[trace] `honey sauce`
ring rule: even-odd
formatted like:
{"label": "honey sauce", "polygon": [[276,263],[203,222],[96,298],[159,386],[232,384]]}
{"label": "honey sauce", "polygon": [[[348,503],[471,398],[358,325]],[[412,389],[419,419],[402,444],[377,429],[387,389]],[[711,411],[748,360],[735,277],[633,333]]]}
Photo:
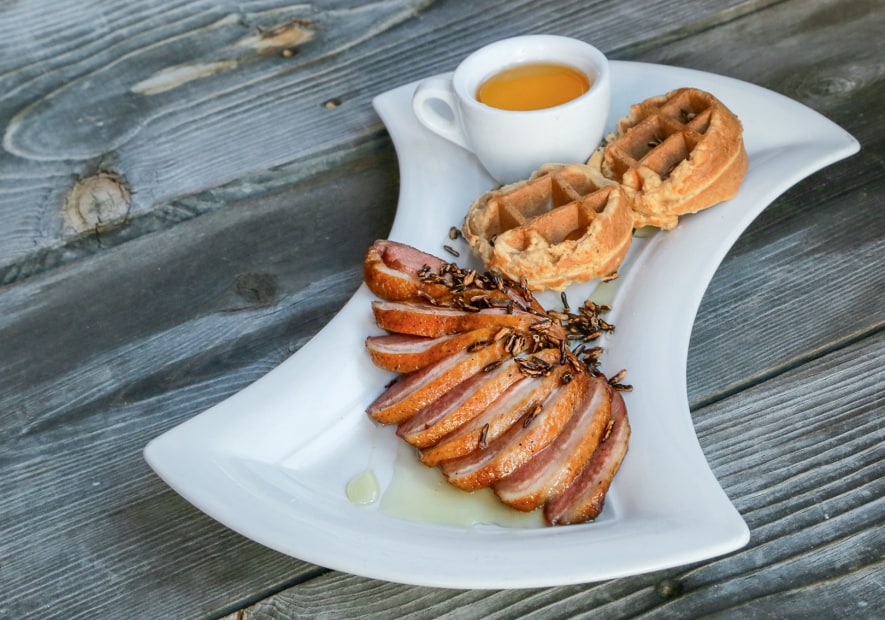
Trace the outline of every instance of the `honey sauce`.
{"label": "honey sauce", "polygon": [[565,65],[550,63],[530,63],[507,68],[491,77],[481,84],[476,95],[478,101],[492,107],[514,111],[524,111],[542,109],[560,105],[578,97],[589,90],[591,83],[590,79],[581,71]]}

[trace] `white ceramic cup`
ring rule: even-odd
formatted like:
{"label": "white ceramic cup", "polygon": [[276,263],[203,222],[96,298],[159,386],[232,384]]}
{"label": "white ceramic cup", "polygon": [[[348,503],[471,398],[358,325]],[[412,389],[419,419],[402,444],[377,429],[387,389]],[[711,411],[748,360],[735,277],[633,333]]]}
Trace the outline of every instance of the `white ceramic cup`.
{"label": "white ceramic cup", "polygon": [[[460,63],[451,77],[430,78],[419,84],[412,98],[413,113],[425,127],[473,153],[494,179],[503,183],[524,179],[544,163],[562,163],[585,162],[602,139],[610,107],[610,71],[607,59],[598,49],[580,40],[554,35],[527,35],[497,41],[474,52]],[[511,66],[538,62],[549,62],[570,66],[584,73],[592,81],[589,90],[575,99],[553,107],[528,111],[514,111],[498,109],[478,102],[476,94],[483,81]]]}

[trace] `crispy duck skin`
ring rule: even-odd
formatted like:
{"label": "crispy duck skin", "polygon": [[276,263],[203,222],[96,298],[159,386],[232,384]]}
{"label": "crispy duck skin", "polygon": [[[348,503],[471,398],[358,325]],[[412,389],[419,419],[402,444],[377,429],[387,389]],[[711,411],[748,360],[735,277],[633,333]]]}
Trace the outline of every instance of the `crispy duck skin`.
{"label": "crispy duck skin", "polygon": [[562,381],[562,374],[566,370],[562,368],[547,376],[539,377],[524,377],[504,392],[478,416],[451,434],[443,438],[435,445],[421,450],[419,457],[423,464],[433,467],[444,461],[462,457],[494,441],[505,433],[516,422],[534,409],[536,405],[544,401],[547,397]]}
{"label": "crispy duck skin", "polygon": [[[432,446],[446,436],[454,432],[479,415],[512,385],[525,376],[515,358],[506,359],[497,367],[481,373],[460,385],[401,424],[397,432],[399,436],[418,448],[424,448]],[[535,356],[551,364],[557,360],[560,354],[558,349],[546,349],[535,354]]]}
{"label": "crispy duck skin", "polygon": [[473,352],[463,351],[444,358],[438,362],[413,373],[402,377],[384,391],[367,409],[367,413],[375,420],[384,424],[397,424],[404,421],[445,394],[463,381],[480,372],[488,365],[501,359],[507,355],[503,343],[497,342]]}
{"label": "crispy duck skin", "polygon": [[572,483],[597,447],[611,419],[612,390],[604,378],[592,377],[590,389],[563,430],[551,443],[509,476],[492,485],[495,493],[502,502],[518,510],[531,511],[542,505],[551,497],[558,495]]}
{"label": "crispy duck skin", "polygon": [[630,429],[625,405],[620,393],[615,391],[612,398],[611,418],[613,424],[607,437],[596,449],[574,482],[559,495],[549,500],[544,508],[544,518],[548,525],[564,525],[582,523],[596,519],[603,509],[605,497],[627,451]]}
{"label": "crispy duck skin", "polygon": [[445,285],[422,282],[418,272],[426,265],[435,273],[445,264],[444,260],[407,245],[387,240],[378,240],[368,249],[364,262],[364,280],[371,291],[380,298],[392,301],[412,300],[420,296],[422,292],[434,296],[447,294],[449,289]]}
{"label": "crispy duck skin", "polygon": [[515,360],[510,358],[505,360],[496,368],[478,373],[414,415],[400,425],[396,434],[418,448],[431,446],[478,415],[511,385],[524,376]]}
{"label": "crispy duck skin", "polygon": [[523,422],[518,421],[501,437],[484,448],[476,450],[461,458],[442,463],[441,468],[449,483],[464,490],[474,490],[488,486],[512,473],[553,440],[565,426],[579,402],[583,399],[589,388],[589,376],[585,373],[576,373],[570,382],[555,390],[543,403],[538,414],[528,413]]}
{"label": "crispy duck skin", "polygon": [[[428,303],[409,302],[372,301],[372,307],[376,323],[381,328],[393,333],[408,334],[434,338],[455,333],[488,327],[510,327],[527,332],[533,325],[546,320],[533,314],[516,310],[511,313],[505,309],[493,308],[476,311],[459,310],[455,308],[434,306]],[[556,334],[561,331],[561,326],[557,326]]]}
{"label": "crispy duck skin", "polygon": [[491,486],[502,503],[525,512],[541,508],[548,526],[581,523],[595,519],[602,511],[605,497],[627,451],[630,428],[623,399],[604,377],[597,375],[567,349],[571,337],[595,326],[596,314],[547,313],[526,287],[489,272],[480,274],[400,243],[379,239],[368,249],[363,266],[367,287],[382,300],[371,302],[375,323],[388,334],[366,338],[366,348],[376,366],[401,374],[366,410],[378,423],[398,425],[397,435],[418,449],[420,461],[427,466],[438,466],[451,485],[469,491]]}
{"label": "crispy duck skin", "polygon": [[[476,296],[504,302],[512,302],[515,308],[525,309],[530,308],[537,312],[543,312],[543,308],[535,299],[514,285],[504,286],[502,278],[500,288],[487,283],[485,287],[481,287],[478,282],[465,286],[462,281],[457,287],[454,275],[444,273],[446,266],[453,266],[439,258],[404,244],[387,240],[378,240],[369,249],[364,260],[364,279],[369,289],[380,298],[390,301],[411,301],[432,298],[441,306],[457,305],[456,300],[468,301]],[[444,283],[434,281],[426,276],[438,276]]]}
{"label": "crispy duck skin", "polygon": [[498,331],[499,327],[489,327],[432,338],[403,334],[391,334],[367,337],[365,344],[375,365],[381,368],[403,374],[409,373],[436,362],[454,353],[481,342],[491,341]]}

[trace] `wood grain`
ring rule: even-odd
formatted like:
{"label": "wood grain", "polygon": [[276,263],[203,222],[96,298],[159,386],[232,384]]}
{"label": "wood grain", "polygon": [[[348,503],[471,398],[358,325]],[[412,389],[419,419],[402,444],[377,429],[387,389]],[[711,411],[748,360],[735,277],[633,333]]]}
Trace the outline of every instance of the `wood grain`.
{"label": "wood grain", "polygon": [[[868,618],[884,605],[882,431],[883,219],[882,60],[873,41],[885,22],[874,1],[560,3],[555,12],[531,2],[438,3],[410,2],[293,4],[278,1],[69,3],[28,0],[0,5],[0,119],[9,148],[0,153],[0,530],[0,617],[256,617],[479,617],[803,616],[818,610]],[[530,30],[586,37],[615,57],[694,67],[745,79],[794,97],[842,124],[862,142],[862,152],[797,185],[767,209],[738,241],[718,271],[699,310],[689,353],[688,382],[696,429],[714,472],[751,526],[748,548],[707,563],[604,583],[548,589],[483,592],[412,588],[331,572],[270,551],[213,522],[166,487],[140,458],[147,441],[252,383],[298,349],[329,320],[360,283],[359,261],[367,244],[389,230],[397,198],[396,156],[369,102],[375,93],[454,66],[465,51],[497,38]],[[63,198],[78,180],[101,171],[118,173],[132,193],[128,216],[82,235],[66,227]],[[260,33],[270,33],[271,53],[261,47]]]}
{"label": "wood grain", "polygon": [[549,618],[582,617],[628,618],[650,613],[666,617],[699,617],[703,616],[768,617],[774,612],[787,617],[807,617],[822,609],[837,609],[850,617],[873,618],[885,594],[885,564],[880,556],[885,540],[881,526],[885,497],[885,437],[881,425],[882,391],[885,373],[880,367],[871,381],[857,381],[885,352],[885,337],[881,333],[861,344],[847,347],[694,413],[697,434],[713,471],[752,530],[751,541],[745,549],[695,565],[596,584],[507,591],[458,591],[397,585],[330,572],[243,610],[242,618],[254,620],[288,617],[309,617],[323,610],[335,609],[336,617],[434,617],[454,613],[458,618],[530,617]]}
{"label": "wood grain", "polygon": [[[4,363],[0,372],[0,440],[5,474],[0,482],[0,497],[6,498],[0,520],[1,577],[5,608],[16,615],[49,613],[41,603],[46,592],[73,619],[103,608],[111,617],[124,611],[140,618],[163,610],[177,616],[224,608],[231,600],[248,599],[317,572],[316,568],[261,548],[200,515],[162,483],[143,462],[141,451],[148,441],[261,377],[292,353],[327,322],[359,284],[361,255],[370,242],[387,231],[396,187],[376,170],[395,166],[390,154],[350,165],[349,183],[328,175],[299,188],[298,195],[269,196],[228,213],[212,213],[162,234],[135,240],[94,261],[83,262],[6,290],[0,332]],[[318,249],[341,235],[341,223],[314,216],[331,191],[352,209],[347,215],[350,252],[320,253]],[[249,274],[267,274],[267,278],[242,278]],[[90,567],[104,563],[107,572]]]}
{"label": "wood grain", "polygon": [[[93,234],[69,225],[62,213],[65,197],[80,179],[103,171],[117,174],[132,192],[130,211],[106,223],[99,240],[87,245],[93,251],[228,204],[220,200],[188,201],[185,209],[169,206],[187,196],[236,182],[253,195],[256,188],[246,179],[281,167],[277,181],[332,167],[353,149],[382,138],[382,128],[371,107],[371,96],[427,75],[452,68],[466,51],[503,36],[530,31],[551,31],[589,38],[605,49],[637,42],[685,21],[688,9],[662,0],[646,3],[634,16],[644,27],[631,27],[615,7],[594,4],[591,18],[584,3],[564,3],[561,13],[539,14],[532,2],[432,3],[425,0],[390,0],[375,3],[331,2],[315,5],[272,0],[246,2],[124,1],[110,7],[92,2],[74,10],[61,0],[29,1],[0,5],[0,39],[8,53],[0,54],[0,119],[4,144],[0,158],[0,284],[11,282],[87,254],[79,248]],[[306,33],[299,43],[276,48],[265,44],[277,28]],[[739,1],[693,3],[692,19],[714,15]]]}

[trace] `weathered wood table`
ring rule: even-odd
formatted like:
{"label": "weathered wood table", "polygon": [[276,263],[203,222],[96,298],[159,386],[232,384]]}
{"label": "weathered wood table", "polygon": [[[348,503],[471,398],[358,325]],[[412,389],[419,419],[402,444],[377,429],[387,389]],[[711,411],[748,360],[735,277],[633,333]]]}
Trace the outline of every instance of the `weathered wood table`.
{"label": "weathered wood table", "polygon": [[[169,0],[73,3],[55,0],[0,3],[0,216],[0,618],[246,617],[560,617],[589,616],[880,617],[885,606],[885,434],[883,430],[885,251],[883,136],[885,10],[874,0],[538,2],[318,2]],[[388,235],[398,196],[398,162],[387,133],[370,104],[375,94],[454,67],[466,53],[498,38],[532,32],[561,34],[589,40],[614,59],[670,64],[726,75],[770,88],[821,112],[859,139],[861,152],[800,182],[768,207],[736,243],[718,270],[698,311],[690,346],[687,383],[695,429],[715,475],[750,527],[747,547],[701,563],[599,583],[535,589],[461,591],[397,585],[330,571],[269,550],[208,518],[165,485],[141,458],[147,442],[256,381],[300,348],[333,316],[361,283],[361,256],[371,241]]]}

